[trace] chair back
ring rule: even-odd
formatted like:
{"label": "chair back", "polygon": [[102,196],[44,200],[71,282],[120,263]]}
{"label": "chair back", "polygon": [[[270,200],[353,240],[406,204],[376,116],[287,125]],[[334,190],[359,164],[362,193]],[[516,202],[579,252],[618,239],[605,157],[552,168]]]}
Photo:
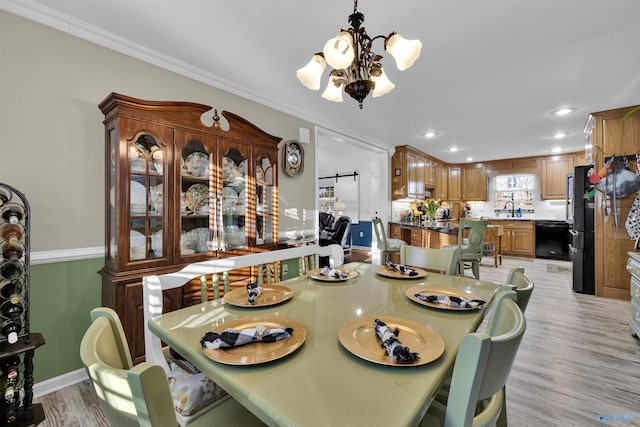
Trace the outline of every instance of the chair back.
{"label": "chair back", "polygon": [[334,222],[335,218],[333,214],[326,212],[320,212],[319,215],[319,229],[322,230],[328,229],[332,229]]}
{"label": "chair back", "polygon": [[[514,291],[500,292],[495,297],[492,319],[496,335],[492,336],[482,333],[472,333],[465,336],[458,350],[452,378],[445,416],[445,426],[484,426],[494,425],[501,413],[504,401],[504,388],[526,328],[525,316],[515,302],[516,296]],[[489,404],[480,413],[476,414],[477,402],[490,398]]]}
{"label": "chair back", "polygon": [[379,218],[373,218],[372,221],[377,242],[377,246],[379,250],[384,251],[388,250],[387,238],[385,229],[381,219]]}
{"label": "chair back", "polygon": [[514,267],[509,272],[505,281],[505,285],[509,286],[510,285],[517,295],[517,304],[524,313],[532,294],[534,287],[534,283],[532,279],[524,274],[525,269],[522,267]]}
{"label": "chair back", "polygon": [[350,217],[345,216],[341,216],[336,220],[334,230],[334,234],[332,240],[337,244],[344,248],[349,246],[349,236],[351,225],[351,221]]}
{"label": "chair back", "polygon": [[455,275],[457,270],[457,263],[461,249],[457,247],[437,249],[431,248],[425,248],[402,244],[400,247],[400,261],[402,265],[417,267],[449,275]]}
{"label": "chair back", "polygon": [[[80,346],[80,357],[97,394],[101,405],[111,425],[124,427],[141,425],[136,407],[140,405],[146,405],[146,401],[136,391],[132,391],[128,378],[129,372],[133,366],[128,346],[120,320],[115,312],[108,308],[97,308],[91,311],[92,322],[83,337]],[[159,407],[148,411],[160,416],[168,422],[154,424],[154,426],[169,425],[176,426],[176,420],[173,405],[166,376],[160,367],[161,379],[155,386],[157,403]]]}
{"label": "chair back", "polygon": [[[458,245],[461,249],[461,255],[462,259],[471,258],[477,258],[482,257],[484,249],[484,242],[486,231],[489,221],[488,219],[481,219],[463,218],[459,220],[458,237]],[[467,229],[469,230],[468,236],[465,239],[464,235]]]}
{"label": "chair back", "polygon": [[[214,259],[190,264],[178,272],[161,275],[143,276],[143,303],[145,351],[146,361],[161,366],[168,375],[170,371],[163,349],[161,340],[149,330],[148,324],[151,319],[163,313],[164,291],[181,287],[194,279],[211,276],[213,284],[214,300],[218,289],[218,275],[222,275],[225,291],[228,290],[228,272],[235,269],[258,266],[285,260],[300,258],[303,270],[311,264],[319,265],[318,256],[329,256],[331,266],[338,266],[344,263],[344,251],[340,246],[333,244],[328,246],[311,245],[225,258]],[[208,287],[209,281],[205,279],[203,287]],[[309,258],[314,258],[310,262]]]}

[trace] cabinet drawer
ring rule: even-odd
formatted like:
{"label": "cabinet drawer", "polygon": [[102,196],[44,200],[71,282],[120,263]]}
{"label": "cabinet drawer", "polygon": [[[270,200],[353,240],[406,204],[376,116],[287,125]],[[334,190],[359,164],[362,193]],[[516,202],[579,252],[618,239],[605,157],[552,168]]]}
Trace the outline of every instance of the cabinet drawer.
{"label": "cabinet drawer", "polygon": [[414,229],[412,230],[411,231],[411,245],[414,246],[422,247],[423,245],[423,231]]}
{"label": "cabinet drawer", "polygon": [[639,306],[640,304],[640,278],[636,277],[632,277],[630,287],[631,299],[637,303]]}
{"label": "cabinet drawer", "polygon": [[636,278],[640,280],[640,263],[639,263],[632,258],[629,258],[627,262],[626,268],[629,273]]}
{"label": "cabinet drawer", "polygon": [[640,336],[640,306],[637,302],[632,300],[631,305],[630,303],[631,310],[630,327],[636,335]]}

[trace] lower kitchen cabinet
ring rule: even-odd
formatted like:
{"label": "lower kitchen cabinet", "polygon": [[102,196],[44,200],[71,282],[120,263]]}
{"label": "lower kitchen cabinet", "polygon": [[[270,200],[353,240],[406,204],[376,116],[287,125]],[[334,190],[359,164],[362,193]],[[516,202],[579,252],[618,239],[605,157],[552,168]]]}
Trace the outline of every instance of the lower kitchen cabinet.
{"label": "lower kitchen cabinet", "polygon": [[502,220],[498,221],[490,221],[490,225],[500,225],[503,227],[502,244],[502,254],[506,255],[530,257],[534,257],[535,253],[535,234],[534,221],[520,220],[508,221],[510,220]]}

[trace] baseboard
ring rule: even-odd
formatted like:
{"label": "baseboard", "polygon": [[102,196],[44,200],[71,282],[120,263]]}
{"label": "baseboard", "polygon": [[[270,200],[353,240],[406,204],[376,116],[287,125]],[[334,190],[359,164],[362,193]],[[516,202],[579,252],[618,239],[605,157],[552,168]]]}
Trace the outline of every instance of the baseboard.
{"label": "baseboard", "polygon": [[85,369],[83,368],[40,382],[35,383],[33,387],[34,398],[37,398],[83,381],[89,379]]}

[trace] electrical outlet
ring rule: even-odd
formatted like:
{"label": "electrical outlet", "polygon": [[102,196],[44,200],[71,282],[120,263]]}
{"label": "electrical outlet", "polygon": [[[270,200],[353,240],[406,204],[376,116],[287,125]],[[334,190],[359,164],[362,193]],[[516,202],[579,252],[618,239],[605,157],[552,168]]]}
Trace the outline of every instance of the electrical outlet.
{"label": "electrical outlet", "polygon": [[359,237],[363,238],[364,236],[364,232],[362,231],[359,232]]}
{"label": "electrical outlet", "polygon": [[288,272],[288,266],[287,264],[283,264],[282,267],[282,271],[283,275],[286,275]]}

